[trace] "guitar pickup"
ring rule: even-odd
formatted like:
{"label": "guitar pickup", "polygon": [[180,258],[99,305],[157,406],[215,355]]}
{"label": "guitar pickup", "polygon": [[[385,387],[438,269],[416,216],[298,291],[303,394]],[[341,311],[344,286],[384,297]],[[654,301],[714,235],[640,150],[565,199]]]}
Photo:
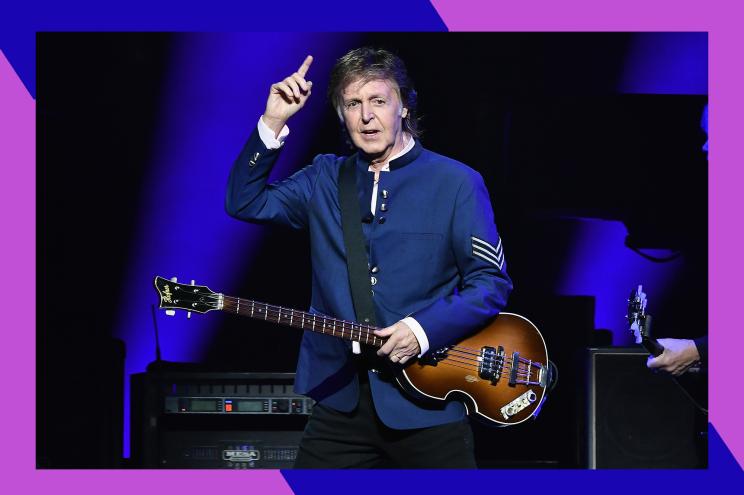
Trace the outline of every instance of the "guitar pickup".
{"label": "guitar pickup", "polygon": [[480,378],[485,380],[489,380],[494,383],[500,379],[503,367],[504,349],[501,345],[496,349],[486,346],[481,349],[479,360],[480,362],[478,369]]}

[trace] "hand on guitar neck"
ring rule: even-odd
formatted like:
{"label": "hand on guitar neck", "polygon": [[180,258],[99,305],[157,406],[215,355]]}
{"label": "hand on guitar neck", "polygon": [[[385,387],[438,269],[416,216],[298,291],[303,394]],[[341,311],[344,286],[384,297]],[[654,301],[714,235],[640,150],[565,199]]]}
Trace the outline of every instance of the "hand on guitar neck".
{"label": "hand on guitar neck", "polygon": [[685,339],[679,339],[663,338],[656,341],[664,348],[662,353],[656,357],[650,356],[647,362],[647,367],[653,369],[659,369],[675,376],[679,376],[683,374],[691,368],[699,363],[700,359],[700,355],[694,341]]}
{"label": "hand on guitar neck", "polygon": [[700,364],[701,357],[694,340],[665,338],[661,339],[655,339],[651,337],[650,332],[652,317],[645,311],[648,301],[641,284],[632,292],[628,300],[628,310],[627,317],[631,331],[634,335],[637,344],[642,344],[650,354],[647,364],[648,368],[661,370],[678,377],[688,371],[694,371],[692,368]]}
{"label": "hand on guitar neck", "polygon": [[701,374],[701,360],[707,360],[707,339],[700,340],[704,350],[698,349],[696,342],[692,340],[667,338],[661,339],[655,339],[651,337],[650,332],[652,318],[646,311],[647,299],[640,284],[637,289],[632,292],[628,300],[628,310],[627,317],[629,324],[629,328],[634,335],[636,343],[643,345],[650,354],[647,364],[648,368],[662,370],[672,375],[675,381],[699,409],[707,414],[707,374]]}
{"label": "hand on guitar neck", "polygon": [[420,346],[417,338],[412,330],[402,319],[393,325],[386,328],[374,331],[375,335],[384,339],[387,339],[385,343],[377,352],[377,356],[388,356],[393,363],[405,364],[409,359],[417,357],[420,353]]}

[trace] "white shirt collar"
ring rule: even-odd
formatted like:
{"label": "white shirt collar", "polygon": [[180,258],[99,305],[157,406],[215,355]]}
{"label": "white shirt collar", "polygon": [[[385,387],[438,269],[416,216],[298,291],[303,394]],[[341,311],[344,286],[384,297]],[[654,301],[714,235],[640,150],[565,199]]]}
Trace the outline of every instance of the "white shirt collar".
{"label": "white shirt collar", "polygon": [[[382,171],[390,171],[390,162],[404,155],[408,152],[414,147],[415,143],[415,139],[406,132],[403,136],[408,139],[402,150],[389,158],[387,162],[381,170]],[[368,168],[368,171],[373,171],[371,164]]]}

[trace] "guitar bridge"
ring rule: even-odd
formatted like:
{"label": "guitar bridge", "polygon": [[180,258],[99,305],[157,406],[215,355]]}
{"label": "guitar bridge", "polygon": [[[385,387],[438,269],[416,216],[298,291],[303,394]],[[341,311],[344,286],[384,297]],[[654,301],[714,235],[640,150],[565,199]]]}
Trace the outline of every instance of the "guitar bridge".
{"label": "guitar bridge", "polygon": [[486,346],[482,348],[480,353],[478,371],[480,378],[487,380],[489,380],[494,383],[498,381],[501,377],[505,352],[503,347],[499,346],[496,348]]}
{"label": "guitar bridge", "polygon": [[509,385],[514,386],[518,381],[518,375],[520,360],[519,356],[519,352],[513,352],[512,357],[511,370],[509,378]]}

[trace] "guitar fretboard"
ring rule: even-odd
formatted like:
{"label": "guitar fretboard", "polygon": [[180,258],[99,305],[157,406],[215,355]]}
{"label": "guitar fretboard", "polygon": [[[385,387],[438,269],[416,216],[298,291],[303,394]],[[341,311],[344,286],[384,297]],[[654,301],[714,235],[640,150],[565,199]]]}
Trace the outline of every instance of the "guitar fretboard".
{"label": "guitar fretboard", "polygon": [[243,315],[255,319],[269,321],[282,325],[329,335],[351,341],[355,341],[377,347],[384,345],[385,339],[376,336],[373,332],[377,327],[315,314],[268,304],[246,299],[224,296],[222,311]]}

